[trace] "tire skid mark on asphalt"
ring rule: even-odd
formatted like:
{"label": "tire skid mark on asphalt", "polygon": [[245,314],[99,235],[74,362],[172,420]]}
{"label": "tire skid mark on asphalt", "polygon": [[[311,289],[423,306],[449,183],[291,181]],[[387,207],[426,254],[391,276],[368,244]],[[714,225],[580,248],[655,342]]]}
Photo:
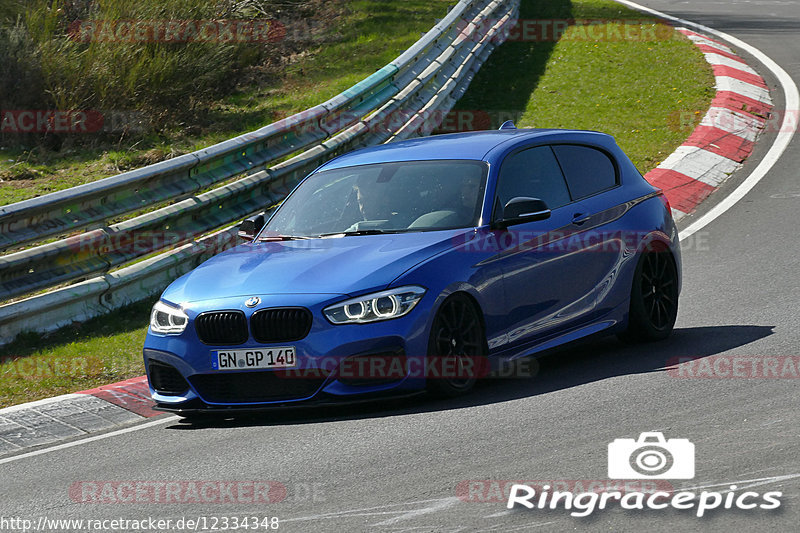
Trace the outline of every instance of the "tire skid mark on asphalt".
{"label": "tire skid mark on asphalt", "polygon": [[[325,513],[300,517],[281,519],[281,523],[290,522],[296,522],[326,520],[333,518],[362,517],[394,515],[401,515],[390,519],[385,522],[393,522],[407,515],[418,516],[449,507],[460,502],[459,497],[453,496],[451,497],[438,498],[406,502],[395,503],[376,506]],[[417,506],[421,504],[429,504],[417,509],[405,510],[407,509],[395,510],[389,510],[393,507],[402,507]]]}
{"label": "tire skid mark on asphalt", "polygon": [[[375,527],[395,526],[401,522],[444,511],[462,503],[458,497],[448,497],[397,503],[378,506],[354,509],[297,517],[281,519],[281,523],[296,522],[305,522],[328,521],[332,519],[341,519],[361,517],[384,517],[388,515],[398,515],[369,525]],[[535,524],[527,524],[517,529],[527,529],[554,524],[554,521]],[[506,531],[515,530],[503,525],[501,530]],[[404,509],[391,510],[400,506]],[[490,525],[484,531],[489,531]],[[417,507],[409,509],[407,507]]]}
{"label": "tire skid mark on asphalt", "polygon": [[[728,482],[709,484],[683,488],[679,489],[684,491],[704,489],[718,487],[730,486],[734,485],[738,488],[734,490],[742,490],[767,485],[783,481],[800,478],[800,473],[796,473],[792,474],[788,474],[768,477],[734,481]],[[718,491],[723,493],[734,492],[730,489]]]}

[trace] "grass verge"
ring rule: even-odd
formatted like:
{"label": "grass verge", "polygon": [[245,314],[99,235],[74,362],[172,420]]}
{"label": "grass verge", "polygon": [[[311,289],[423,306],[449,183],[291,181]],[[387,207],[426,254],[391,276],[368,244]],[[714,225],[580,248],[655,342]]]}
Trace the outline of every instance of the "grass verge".
{"label": "grass verge", "polygon": [[47,336],[32,333],[20,335],[14,342],[0,349],[0,408],[29,401],[90,388],[142,375],[144,371],[142,357],[142,349],[149,319],[149,310],[155,302],[154,298],[121,309],[115,313],[63,328]]}
{"label": "grass verge", "polygon": [[[560,40],[540,42],[508,42],[497,49],[482,68],[455,109],[460,111],[485,110],[493,117],[514,117],[518,127],[589,129],[612,134],[642,174],[655,167],[688,137],[707,109],[715,93],[713,72],[700,51],[686,38],[667,25],[651,26],[658,21],[609,0],[540,1],[522,0],[520,19],[569,19],[611,22],[591,26],[575,24],[569,27]],[[625,21],[633,25],[632,39],[624,39]]]}

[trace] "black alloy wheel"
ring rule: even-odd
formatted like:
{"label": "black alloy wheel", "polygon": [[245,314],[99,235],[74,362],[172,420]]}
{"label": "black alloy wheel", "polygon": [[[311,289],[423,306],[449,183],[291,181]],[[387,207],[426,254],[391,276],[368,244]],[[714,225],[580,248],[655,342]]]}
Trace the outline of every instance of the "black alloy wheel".
{"label": "black alloy wheel", "polygon": [[674,260],[668,251],[647,251],[642,254],[636,269],[631,294],[628,331],[619,336],[626,341],[647,341],[667,339],[673,328],[676,320],[678,307],[678,278]]}
{"label": "black alloy wheel", "polygon": [[486,374],[488,369],[486,357],[487,349],[483,326],[477,307],[469,297],[462,293],[455,293],[446,299],[439,308],[432,325],[427,356],[436,358],[431,366],[439,375],[427,375],[428,390],[436,395],[448,397],[458,396],[467,392],[473,387],[478,377]]}

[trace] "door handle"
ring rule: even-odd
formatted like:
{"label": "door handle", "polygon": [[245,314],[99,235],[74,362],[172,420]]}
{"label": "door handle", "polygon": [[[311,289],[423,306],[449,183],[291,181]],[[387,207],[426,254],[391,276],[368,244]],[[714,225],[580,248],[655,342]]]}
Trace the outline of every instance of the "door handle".
{"label": "door handle", "polygon": [[572,223],[579,226],[583,224],[588,221],[591,217],[592,216],[584,213],[575,213],[573,216]]}

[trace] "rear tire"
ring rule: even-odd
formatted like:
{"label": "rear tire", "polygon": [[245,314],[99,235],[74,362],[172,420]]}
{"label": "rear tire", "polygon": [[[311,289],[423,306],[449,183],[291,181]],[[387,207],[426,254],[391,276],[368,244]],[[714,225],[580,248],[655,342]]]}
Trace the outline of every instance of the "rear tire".
{"label": "rear tire", "polygon": [[669,251],[655,251],[647,250],[642,254],[636,267],[630,299],[628,326],[627,330],[619,335],[620,339],[626,342],[646,342],[666,339],[672,331],[676,320],[678,307],[678,277],[674,259]]}
{"label": "rear tire", "polygon": [[477,307],[468,295],[461,293],[455,293],[446,299],[439,308],[433,322],[428,347],[428,357],[441,357],[433,366],[437,369],[457,369],[448,376],[427,376],[427,387],[429,392],[440,397],[455,397],[465,394],[473,388],[478,377],[486,373],[487,367],[487,348],[483,324]]}

